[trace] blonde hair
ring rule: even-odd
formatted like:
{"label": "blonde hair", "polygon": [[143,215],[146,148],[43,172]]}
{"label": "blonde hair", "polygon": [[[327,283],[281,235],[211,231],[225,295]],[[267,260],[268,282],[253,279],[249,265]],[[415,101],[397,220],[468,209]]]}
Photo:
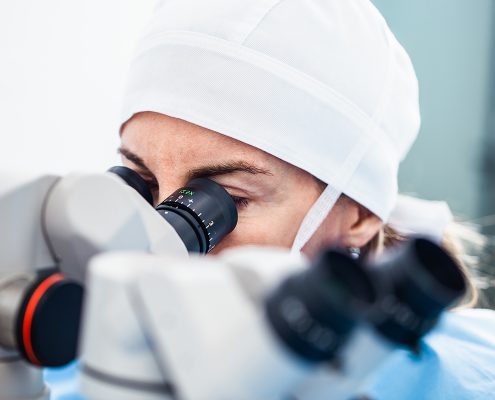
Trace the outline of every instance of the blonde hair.
{"label": "blonde hair", "polygon": [[[459,222],[454,222],[449,225],[446,230],[441,244],[442,248],[453,258],[466,280],[467,286],[466,292],[462,299],[453,307],[458,308],[467,308],[476,306],[480,298],[480,293],[477,286],[477,276],[479,257],[470,254],[481,254],[486,242],[485,238],[472,226]],[[362,250],[363,256],[368,257],[374,257],[378,256],[388,248],[392,248],[407,240],[406,236],[402,235],[389,225],[384,225],[374,237],[367,244]]]}
{"label": "blonde hair", "polygon": [[[465,295],[452,307],[457,308],[471,308],[476,306],[482,298],[478,286],[490,286],[486,279],[482,276],[485,271],[481,268],[481,257],[487,244],[487,238],[479,232],[479,228],[472,224],[465,222],[455,221],[445,229],[444,236],[440,245],[453,259],[466,279],[467,289]],[[367,258],[371,258],[379,256],[387,249],[395,247],[409,238],[385,223],[371,240],[364,247],[360,248],[362,257]],[[365,207],[346,195],[342,193],[338,202],[341,204],[347,202],[351,202],[365,209]],[[315,177],[317,183],[321,190],[325,189],[327,184]]]}

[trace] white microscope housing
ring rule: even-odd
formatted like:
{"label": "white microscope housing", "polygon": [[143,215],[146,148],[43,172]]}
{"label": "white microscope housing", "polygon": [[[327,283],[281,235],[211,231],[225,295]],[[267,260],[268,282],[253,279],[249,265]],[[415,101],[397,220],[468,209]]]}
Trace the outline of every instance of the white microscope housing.
{"label": "white microscope housing", "polygon": [[98,256],[91,262],[88,295],[86,299],[81,352],[82,374],[82,391],[88,400],[115,398],[126,400],[288,400],[344,400],[356,395],[367,378],[399,347],[415,350],[422,336],[433,329],[438,318],[448,305],[462,294],[465,288],[464,278],[452,260],[440,248],[420,238],[407,246],[402,251],[380,263],[365,267],[344,254],[330,251],[318,261],[310,263],[283,250],[255,248],[233,249],[218,257],[181,259],[171,256],[157,256],[134,253],[109,254]]}
{"label": "white microscope housing", "polygon": [[[0,267],[0,383],[2,399],[24,399],[43,400],[48,398],[49,392],[42,380],[40,366],[52,366],[63,365],[74,358],[79,328],[79,312],[88,261],[97,254],[119,250],[131,250],[187,258],[190,251],[207,252],[236,226],[237,218],[234,201],[220,186],[206,179],[196,179],[174,193],[155,209],[124,178],[141,179],[129,169],[120,177],[114,173],[94,174],[72,174],[62,177],[49,175],[33,177],[6,173],[0,173]],[[71,337],[72,342],[62,343],[66,337]]]}

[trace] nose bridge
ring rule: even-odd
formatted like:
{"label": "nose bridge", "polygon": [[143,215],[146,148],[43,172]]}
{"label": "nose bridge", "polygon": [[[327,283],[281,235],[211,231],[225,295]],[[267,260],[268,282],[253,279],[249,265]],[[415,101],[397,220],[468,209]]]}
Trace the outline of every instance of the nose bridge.
{"label": "nose bridge", "polygon": [[187,181],[186,182],[187,177],[175,176],[164,173],[159,179],[158,183],[159,187],[158,198],[158,204],[164,201],[167,197],[180,188],[186,185]]}

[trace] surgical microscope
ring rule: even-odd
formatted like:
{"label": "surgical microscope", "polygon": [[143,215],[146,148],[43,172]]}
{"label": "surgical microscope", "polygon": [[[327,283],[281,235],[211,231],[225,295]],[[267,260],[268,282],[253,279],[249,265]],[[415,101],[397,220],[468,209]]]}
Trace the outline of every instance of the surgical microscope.
{"label": "surgical microscope", "polygon": [[114,167],[106,174],[70,174],[66,176],[43,175],[35,177],[0,172],[0,306],[0,400],[49,400],[49,390],[43,382],[41,367],[65,365],[76,357],[80,326],[81,305],[88,261],[99,253],[120,250],[131,250],[187,258],[189,253],[207,254],[226,234],[233,230],[237,222],[237,213],[234,201],[221,186],[208,179],[194,179],[176,191],[155,208],[151,193],[139,175],[126,167]]}
{"label": "surgical microscope", "polygon": [[420,358],[422,338],[435,327],[443,312],[464,294],[466,287],[464,276],[452,258],[436,244],[422,237],[407,242],[375,261],[359,261],[340,251],[328,250],[312,263],[285,250],[252,247],[227,250],[216,257],[202,258],[192,256],[187,260],[171,255],[156,256],[138,253],[107,253],[91,260],[83,324],[81,350],[81,391],[88,400],[120,399],[127,400],[341,400],[358,398],[366,383],[397,349],[403,349]]}
{"label": "surgical microscope", "polygon": [[[0,387],[4,399],[49,399],[39,366],[63,365],[75,358],[78,341],[81,360],[81,391],[88,400],[118,399],[161,400],[289,400],[347,399],[358,393],[364,382],[399,347],[420,354],[422,337],[434,328],[443,311],[461,296],[465,289],[464,278],[454,261],[439,247],[424,239],[412,240],[374,263],[357,261],[338,251],[328,250],[313,262],[280,249],[247,248],[234,249],[216,257],[202,258],[188,253],[205,254],[236,226],[237,216],[232,199],[219,185],[204,179],[191,181],[155,208],[145,183],[134,171],[118,166],[109,174],[54,176],[25,179],[8,175],[1,177],[0,212],[2,219],[2,257],[0,267]],[[83,294],[85,286],[83,319],[80,325],[80,310]]]}

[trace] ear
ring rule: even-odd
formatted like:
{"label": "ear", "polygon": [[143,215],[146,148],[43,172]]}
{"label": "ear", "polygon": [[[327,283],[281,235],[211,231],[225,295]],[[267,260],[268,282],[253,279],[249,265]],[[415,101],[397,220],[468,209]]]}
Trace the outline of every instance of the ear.
{"label": "ear", "polygon": [[354,201],[350,201],[346,206],[347,210],[346,227],[341,237],[341,242],[344,247],[357,247],[359,248],[365,246],[377,233],[384,223],[379,218],[367,209]]}

